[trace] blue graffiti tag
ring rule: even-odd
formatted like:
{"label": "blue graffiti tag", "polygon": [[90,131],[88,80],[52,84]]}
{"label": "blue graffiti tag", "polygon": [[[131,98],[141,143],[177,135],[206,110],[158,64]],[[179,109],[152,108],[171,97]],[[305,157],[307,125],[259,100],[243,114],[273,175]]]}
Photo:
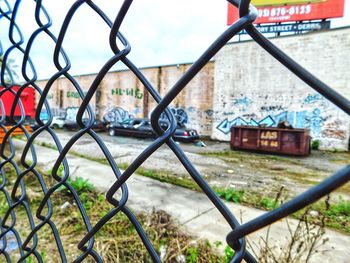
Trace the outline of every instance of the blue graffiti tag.
{"label": "blue graffiti tag", "polygon": [[281,122],[286,121],[288,118],[288,112],[286,111],[284,111],[274,116],[274,120],[276,124],[277,122],[277,124]]}
{"label": "blue graffiti tag", "polygon": [[259,122],[258,122],[253,119],[251,119],[251,121],[249,123],[250,126],[254,126],[258,127],[259,126]]}
{"label": "blue graffiti tag", "polygon": [[218,125],[217,128],[219,130],[225,134],[228,134],[230,132],[230,128],[233,126],[237,126],[248,125],[248,123],[243,119],[239,117],[229,122],[227,118]]}
{"label": "blue graffiti tag", "polygon": [[244,97],[242,98],[234,99],[233,101],[233,105],[243,105],[248,106],[250,104],[250,100],[246,97]]}
{"label": "blue graffiti tag", "polygon": [[319,138],[321,135],[321,131],[323,126],[326,119],[321,116],[321,113],[320,109],[317,108],[313,110],[313,111],[308,117],[306,120],[306,124],[308,128],[310,128],[314,137]]}
{"label": "blue graffiti tag", "polygon": [[273,116],[269,115],[258,121],[253,118],[251,118],[249,122],[240,117],[238,117],[230,121],[227,118],[220,123],[216,128],[225,134],[229,134],[231,126],[246,126],[244,125],[253,126],[259,126],[272,127],[283,121],[288,121],[293,127],[298,128],[309,128],[313,136],[318,137],[320,136],[322,128],[326,119],[321,116],[321,109],[315,108],[312,112],[304,111],[291,112],[285,111],[282,112]]}
{"label": "blue graffiti tag", "polygon": [[312,104],[314,105],[318,105],[320,107],[328,107],[329,102],[320,94],[318,93],[314,93],[316,94],[308,94],[308,96],[304,99],[303,104],[308,105]]}
{"label": "blue graffiti tag", "polygon": [[266,117],[260,121],[259,120],[259,125],[261,125],[267,127],[272,127],[275,123],[274,119],[270,116],[270,115]]}
{"label": "blue graffiti tag", "polygon": [[299,112],[296,112],[295,115],[296,115],[295,118],[295,127],[298,128],[306,128],[306,121],[307,111],[303,111]]}
{"label": "blue graffiti tag", "polygon": [[304,103],[307,104],[308,104],[312,103],[316,101],[320,101],[324,100],[324,98],[321,94],[315,93],[317,94],[308,94],[308,96],[304,99]]}
{"label": "blue graffiti tag", "polygon": [[262,126],[270,127],[274,125],[275,123],[274,119],[270,116],[268,116],[263,119],[259,121],[259,122],[253,119],[252,119],[248,122],[243,119],[244,118],[238,117],[236,118],[231,121],[230,122],[227,118],[220,123],[216,128],[225,134],[228,134],[230,131],[231,127],[236,126],[259,126],[264,125]]}

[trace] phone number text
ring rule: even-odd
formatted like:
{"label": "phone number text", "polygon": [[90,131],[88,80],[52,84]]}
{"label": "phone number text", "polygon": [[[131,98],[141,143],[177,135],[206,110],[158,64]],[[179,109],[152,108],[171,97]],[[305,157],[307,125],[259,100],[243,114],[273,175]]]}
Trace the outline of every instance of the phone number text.
{"label": "phone number text", "polygon": [[290,6],[281,7],[265,8],[258,9],[258,16],[261,17],[271,17],[288,16],[297,15],[310,14],[312,10],[312,8],[310,4],[306,5]]}

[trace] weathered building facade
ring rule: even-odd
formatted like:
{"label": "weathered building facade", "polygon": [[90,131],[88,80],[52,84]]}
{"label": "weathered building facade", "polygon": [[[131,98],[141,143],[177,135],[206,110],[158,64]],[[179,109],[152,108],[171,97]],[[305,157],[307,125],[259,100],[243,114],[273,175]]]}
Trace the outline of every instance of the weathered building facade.
{"label": "weathered building facade", "polygon": [[[303,82],[254,42],[244,42],[226,45],[218,54],[215,59],[215,78],[213,110],[213,126],[212,139],[229,140],[230,135],[229,128],[233,125],[256,125],[263,124],[267,126],[276,126],[280,121],[287,120],[293,127],[310,129],[310,133],[314,140],[319,140],[323,149],[348,149],[349,145],[350,117],[326,99]],[[272,39],[273,43],[302,65],[313,74],[345,97],[350,99],[350,73],[349,69],[350,53],[350,28],[341,29]]]}
{"label": "weathered building facade", "polygon": [[[122,70],[109,73],[104,78],[90,103],[98,118],[102,119],[105,114],[117,107],[119,116],[148,117],[157,104],[153,98],[145,88],[137,77],[130,70]],[[212,117],[214,82],[214,63],[210,61],[201,71],[187,86],[172,103],[173,107],[183,110],[186,114],[184,122],[196,129],[203,135],[209,137],[212,131]],[[59,78],[53,84],[48,97],[50,107],[54,109],[54,112],[67,112],[69,118],[73,117],[82,101],[78,93],[72,84],[66,78]],[[192,64],[180,64],[166,66],[147,68],[142,69],[141,71],[153,86],[163,96],[189,68]],[[84,75],[82,76],[75,76],[76,81],[81,85],[83,92],[87,92],[96,75]],[[46,85],[47,81],[39,81],[38,85],[43,88]]]}
{"label": "weathered building facade", "polygon": [[[254,42],[245,42],[228,44],[216,55],[214,61],[207,64],[179,95],[173,102],[172,106],[182,110],[186,113],[185,123],[198,130],[202,135],[218,140],[228,141],[230,137],[230,127],[234,125],[258,125],[275,126],[281,121],[287,120],[295,128],[309,128],[313,139],[319,140],[323,149],[329,149],[336,148],[345,150],[349,148],[350,126],[350,118],[333,104],[309,87],[267,53]],[[350,100],[350,73],[348,69],[348,64],[350,60],[350,28],[334,30],[272,39],[275,44],[324,82]],[[102,119],[104,115],[115,108],[120,112],[120,116],[148,117],[156,105],[155,101],[131,71],[127,70],[122,70],[106,74],[91,103],[98,118]],[[55,81],[48,97],[50,105],[56,112],[65,111],[73,117],[81,102],[79,95],[71,83],[65,79],[61,78]],[[179,64],[166,66],[143,68],[142,72],[163,97],[192,64]],[[86,93],[96,75],[86,75],[75,78]],[[47,81],[42,81],[38,84],[43,87]]]}

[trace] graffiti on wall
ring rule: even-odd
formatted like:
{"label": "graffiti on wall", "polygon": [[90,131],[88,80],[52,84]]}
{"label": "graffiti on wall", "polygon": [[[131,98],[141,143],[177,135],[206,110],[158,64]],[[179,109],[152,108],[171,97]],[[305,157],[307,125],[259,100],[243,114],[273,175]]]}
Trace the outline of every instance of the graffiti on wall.
{"label": "graffiti on wall", "polygon": [[103,120],[104,122],[115,123],[128,123],[129,121],[133,116],[129,114],[129,112],[120,107],[114,107],[108,110],[107,110],[103,116]]}
{"label": "graffiti on wall", "polygon": [[326,138],[338,140],[345,140],[346,138],[346,130],[338,130],[326,129],[322,131],[322,138]]}
{"label": "graffiti on wall", "polygon": [[67,120],[74,121],[76,121],[76,117],[79,109],[79,107],[69,107],[67,108],[66,109],[65,119]]}
{"label": "graffiti on wall", "polygon": [[49,115],[47,111],[45,110],[43,110],[41,111],[39,116],[40,120],[48,120],[49,119]]}
{"label": "graffiti on wall", "polygon": [[279,105],[273,105],[271,106],[262,106],[260,109],[261,111],[270,112],[282,111],[286,109],[283,106]]}
{"label": "graffiti on wall", "polygon": [[238,111],[243,112],[245,112],[248,108],[250,104],[251,106],[251,100],[247,97],[245,96],[240,97],[242,98],[237,98],[233,99],[232,106],[238,109]]}
{"label": "graffiti on wall", "polygon": [[[115,123],[128,123],[131,118],[134,118],[134,115],[132,115],[126,110],[120,107],[112,107],[105,111],[105,113],[103,116],[103,120],[104,122]],[[179,125],[184,125],[188,123],[189,121],[188,115],[184,109],[180,108],[171,108],[171,110],[175,117]],[[160,119],[161,121],[168,122],[168,119],[164,113],[162,113]],[[135,108],[134,113],[137,112],[141,112],[141,108]]]}
{"label": "graffiti on wall", "polygon": [[312,136],[316,138],[322,138],[323,128],[329,116],[323,116],[320,109],[316,108],[311,111],[299,111],[293,112],[283,111],[277,114],[273,115],[268,115],[258,120],[252,118],[249,120],[240,116],[230,120],[226,117],[217,127],[218,130],[225,134],[229,133],[232,126],[255,126],[272,127],[276,127],[279,123],[283,121],[287,121],[295,128],[305,128],[310,129]]}
{"label": "graffiti on wall", "polygon": [[127,89],[119,88],[114,88],[116,89],[112,89],[111,92],[112,95],[125,96],[130,96],[140,100],[143,98],[143,94],[140,89],[136,88],[125,88]]}
{"label": "graffiti on wall", "polygon": [[230,133],[231,127],[234,126],[256,126],[256,127],[260,126],[269,127],[273,127],[276,122],[274,118],[269,115],[262,119],[258,121],[251,119],[248,121],[240,117],[238,117],[230,121],[227,118],[220,123],[216,128],[223,133],[226,134]]}
{"label": "graffiti on wall", "polygon": [[305,119],[305,128],[309,128],[311,130],[312,134],[314,137],[318,138],[321,136],[321,132],[322,128],[323,127],[326,120],[326,118],[321,116],[321,112],[320,109],[314,109],[311,114],[307,115]]}
{"label": "graffiti on wall", "polygon": [[[81,98],[78,92],[76,91],[67,91],[66,96],[68,98],[75,98],[79,99]],[[83,93],[85,96],[87,92],[83,92]]]}
{"label": "graffiti on wall", "polygon": [[[180,108],[171,108],[171,110],[176,119],[178,124],[180,125],[184,125],[188,123],[189,121],[188,115],[186,111],[184,109]],[[162,113],[160,117],[160,120],[164,122],[168,122],[168,119],[165,113]]]}
{"label": "graffiti on wall", "polygon": [[[234,100],[230,111],[223,112],[216,128],[225,135],[229,134],[232,126],[252,126],[277,127],[280,122],[287,121],[295,128],[310,129],[310,135],[315,139],[323,139],[322,142],[328,140],[333,141],[339,141],[346,140],[348,136],[348,122],[339,118],[335,119],[335,113],[337,110],[332,104],[319,93],[309,93],[297,100],[298,110],[287,110],[291,107],[295,108],[296,102],[290,103],[293,99],[289,96],[286,97],[282,96],[283,100],[275,99],[275,104],[269,105],[266,103],[256,108],[249,104],[250,100],[243,97],[239,100]],[[241,112],[240,103],[247,105],[249,111]],[[267,97],[263,97],[259,99],[266,101]],[[250,112],[254,109],[254,113]]]}
{"label": "graffiti on wall", "polygon": [[328,101],[320,94],[319,93],[316,93],[312,94],[308,94],[304,99],[302,103],[304,105],[316,105],[323,108],[328,107],[329,105]]}
{"label": "graffiti on wall", "polygon": [[132,112],[132,114],[136,115],[144,113],[143,112],[141,107],[135,107]]}
{"label": "graffiti on wall", "polygon": [[188,116],[185,110],[181,108],[173,108],[171,109],[173,113],[176,118],[177,122],[180,124],[187,124],[188,122]]}
{"label": "graffiti on wall", "polygon": [[321,137],[324,138],[339,140],[345,140],[346,138],[346,134],[347,134],[346,130],[342,129],[344,126],[343,122],[339,119],[337,119],[332,122],[326,124],[323,130],[322,129]]}

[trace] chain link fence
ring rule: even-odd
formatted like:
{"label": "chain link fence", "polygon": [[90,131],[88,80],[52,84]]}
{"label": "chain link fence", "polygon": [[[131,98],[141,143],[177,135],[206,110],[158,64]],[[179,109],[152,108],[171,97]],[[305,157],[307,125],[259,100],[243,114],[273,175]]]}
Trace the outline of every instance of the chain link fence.
{"label": "chain link fence", "polygon": [[[347,166],[318,185],[277,208],[241,225],[232,213],[215,193],[192,164],[179,145],[173,141],[172,136],[176,128],[176,118],[168,106],[215,54],[233,37],[243,29],[267,52],[311,87],[350,115],[350,105],[349,101],[315,77],[266,39],[252,24],[257,16],[256,9],[250,5],[250,1],[241,1],[229,0],[228,2],[239,9],[240,19],[224,31],[192,65],[167,93],[163,98],[156,89],[128,57],[132,46],[119,30],[133,1],[129,0],[124,1],[113,22],[94,1],[84,0],[77,0],[70,6],[57,36],[50,30],[52,22],[42,0],[35,0],[35,19],[37,26],[24,46],[24,39],[20,29],[16,22],[21,0],[14,1],[2,0],[0,4],[0,22],[8,27],[10,47],[4,50],[0,44],[1,66],[1,86],[0,97],[6,92],[12,93],[15,98],[10,112],[5,112],[4,101],[0,100],[1,110],[0,129],[5,133],[0,149],[1,161],[0,165],[1,177],[0,190],[6,200],[4,217],[0,219],[1,239],[0,253],[7,262],[12,262],[6,247],[10,245],[6,238],[11,232],[17,242],[20,255],[19,262],[29,262],[28,257],[33,255],[39,262],[43,262],[42,256],[38,251],[38,232],[45,227],[50,227],[60,256],[60,261],[67,262],[66,252],[55,224],[52,218],[55,211],[52,204],[56,192],[63,187],[71,193],[83,220],[86,234],[77,245],[81,253],[75,257],[74,262],[81,262],[88,257],[102,263],[102,257],[95,251],[95,237],[101,228],[118,213],[124,213],[135,228],[149,254],[154,262],[161,262],[160,258],[137,218],[127,206],[128,196],[127,180],[135,173],[136,169],[164,144],[168,146],[194,180],[222,215],[232,230],[227,234],[226,241],[236,251],[230,262],[257,262],[247,250],[245,236],[297,211],[314,202],[350,180],[350,166]],[[122,172],[111,155],[103,140],[92,129],[95,116],[91,101],[104,77],[117,62],[121,62],[133,72],[158,104],[151,115],[151,124],[158,137]],[[113,209],[103,216],[95,224],[91,223],[77,192],[69,183],[70,173],[67,154],[73,145],[86,134],[95,140],[104,154],[115,176],[115,181],[106,194],[106,201],[113,205]],[[69,72],[71,66],[70,59],[63,48],[64,38],[72,20],[82,6],[88,7],[99,16],[110,29],[109,44],[114,55],[106,62],[94,79],[87,93],[83,92],[79,83]],[[61,77],[66,78],[75,88],[82,100],[77,116],[77,122],[81,129],[63,146],[54,131],[50,127],[53,113],[46,98],[54,82]],[[57,70],[44,87],[37,86],[37,71],[40,67],[35,68],[31,59],[32,45],[42,35],[49,37],[54,45],[53,62]],[[43,132],[48,132],[54,141],[59,153],[52,170],[53,186],[47,184],[42,173],[37,166],[37,155],[34,140]],[[27,129],[25,123],[25,110],[20,97],[24,89],[29,86],[33,87],[40,96],[36,108],[36,121],[41,127],[31,134]],[[33,211],[26,193],[30,190],[30,186],[24,182],[27,175],[33,173],[43,192],[43,198],[38,208]],[[15,82],[10,69],[9,55],[13,52],[20,53],[23,58],[21,72],[24,82],[15,91]],[[17,129],[22,130],[27,140],[19,162],[15,159],[16,153],[12,136]],[[21,237],[16,228],[16,218],[19,208],[26,213],[30,228],[25,238]],[[8,187],[9,181],[6,166],[11,166],[17,175],[11,191]],[[169,121],[170,126],[164,131],[159,124],[159,119],[165,116]],[[40,119],[41,111],[46,111],[50,119],[46,122]],[[16,105],[20,109],[21,117],[15,118]],[[82,120],[85,115],[89,116],[89,123]],[[116,198],[117,191],[121,193],[120,198]],[[9,120],[13,126],[5,126]],[[63,165],[63,173],[58,172]]]}

